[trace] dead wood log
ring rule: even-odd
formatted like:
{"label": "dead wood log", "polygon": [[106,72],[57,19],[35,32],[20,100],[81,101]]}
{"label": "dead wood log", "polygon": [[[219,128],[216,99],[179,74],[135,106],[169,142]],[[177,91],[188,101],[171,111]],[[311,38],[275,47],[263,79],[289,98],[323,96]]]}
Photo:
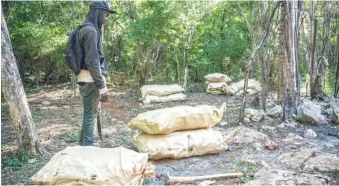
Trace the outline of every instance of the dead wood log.
{"label": "dead wood log", "polygon": [[243,176],[243,173],[227,173],[225,174],[210,175],[202,176],[191,176],[187,177],[171,176],[168,175],[168,180],[166,181],[170,184],[181,183],[190,183],[198,181],[209,180],[213,180],[225,178],[237,178]]}

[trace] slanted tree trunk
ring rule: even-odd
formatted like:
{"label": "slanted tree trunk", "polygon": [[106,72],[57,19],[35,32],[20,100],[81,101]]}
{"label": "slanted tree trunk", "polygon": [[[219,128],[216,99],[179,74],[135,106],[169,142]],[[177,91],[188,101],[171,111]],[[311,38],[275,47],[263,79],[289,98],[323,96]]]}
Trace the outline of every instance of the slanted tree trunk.
{"label": "slanted tree trunk", "polygon": [[16,64],[16,60],[14,56],[7,26],[3,15],[1,18],[1,84],[2,92],[9,106],[9,111],[12,125],[15,130],[18,139],[19,147],[25,150],[30,153],[35,154],[38,152],[44,155],[49,155],[42,146],[39,140],[36,132],[34,123],[30,112],[29,107],[24,90],[17,66]]}
{"label": "slanted tree trunk", "polygon": [[247,94],[248,82],[249,75],[251,71],[251,67],[255,56],[257,52],[262,46],[266,39],[270,31],[271,26],[270,25],[275,13],[281,2],[279,1],[278,1],[272,11],[270,16],[268,18],[267,16],[266,24],[266,28],[265,33],[261,38],[258,45],[253,50],[249,59],[249,61],[246,65],[245,73],[244,75],[244,79],[243,98],[242,103],[239,115],[239,122],[242,123],[244,122],[244,111],[246,107]]}

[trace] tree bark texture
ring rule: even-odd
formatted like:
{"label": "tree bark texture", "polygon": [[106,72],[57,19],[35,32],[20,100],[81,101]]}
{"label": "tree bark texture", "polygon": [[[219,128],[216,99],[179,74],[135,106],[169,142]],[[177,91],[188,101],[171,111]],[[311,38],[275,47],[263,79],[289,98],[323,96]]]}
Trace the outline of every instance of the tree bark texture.
{"label": "tree bark texture", "polygon": [[298,52],[298,21],[298,1],[292,0],[294,1],[284,1],[282,4],[282,9],[283,25],[282,29],[283,29],[281,40],[282,44],[280,48],[281,61],[282,73],[282,79],[284,87],[283,115],[283,120],[289,119],[293,115],[297,113],[297,108],[299,104],[300,100],[300,79],[299,75]]}
{"label": "tree bark texture", "polygon": [[25,150],[30,153],[35,154],[38,152],[44,155],[49,155],[42,146],[38,138],[27,100],[22,83],[17,66],[15,57],[13,53],[12,46],[7,27],[6,21],[4,19],[4,15],[1,18],[1,84],[2,92],[9,106],[9,111],[12,125],[16,133],[19,145],[19,147]]}
{"label": "tree bark texture", "polygon": [[[339,95],[339,39],[338,39],[337,39],[336,54],[337,52],[336,57],[336,67],[335,82],[335,86],[334,97],[336,97],[336,99]],[[337,37],[338,38],[339,38],[339,31]]]}
{"label": "tree bark texture", "polygon": [[314,99],[316,96],[317,92],[315,83],[316,75],[317,64],[315,58],[316,40],[317,22],[314,15],[315,13],[315,3],[317,2],[311,2],[311,52],[309,62],[309,67],[310,85],[310,95],[311,99]]}
{"label": "tree bark texture", "polygon": [[184,49],[184,74],[183,87],[186,92],[187,87],[188,77],[188,46],[186,45]]}

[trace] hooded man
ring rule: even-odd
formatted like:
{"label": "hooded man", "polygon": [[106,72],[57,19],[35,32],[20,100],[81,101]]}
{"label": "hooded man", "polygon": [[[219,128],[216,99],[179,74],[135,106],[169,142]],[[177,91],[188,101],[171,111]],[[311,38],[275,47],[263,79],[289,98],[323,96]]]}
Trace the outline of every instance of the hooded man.
{"label": "hooded man", "polygon": [[87,20],[82,24],[85,25],[81,27],[79,33],[80,42],[83,48],[84,54],[84,61],[79,74],[77,76],[77,81],[80,87],[80,91],[83,99],[84,112],[83,113],[83,121],[79,143],[84,146],[93,146],[94,140],[94,132],[95,118],[97,117],[99,106],[99,102],[106,102],[108,99],[107,88],[105,78],[108,72],[108,68],[103,56],[102,39],[102,27],[108,20],[109,13],[116,13],[115,11],[111,10],[109,4],[105,1],[93,1],[90,6],[90,10],[87,16]]}

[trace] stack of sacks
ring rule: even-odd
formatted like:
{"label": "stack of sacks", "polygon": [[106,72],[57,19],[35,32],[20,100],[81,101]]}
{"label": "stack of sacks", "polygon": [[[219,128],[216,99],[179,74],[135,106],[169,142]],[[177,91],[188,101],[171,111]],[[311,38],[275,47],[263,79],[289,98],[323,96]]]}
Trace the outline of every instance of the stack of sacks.
{"label": "stack of sacks", "polygon": [[227,86],[227,82],[231,81],[231,80],[227,75],[219,73],[214,73],[204,76],[204,77],[206,80],[206,86],[207,84],[206,92],[212,94],[224,94],[226,91]]}
{"label": "stack of sacks", "polygon": [[[231,95],[241,96],[243,93],[244,84],[244,80],[240,80],[239,82],[234,83],[230,85],[226,88],[226,94]],[[256,94],[256,93],[261,91],[261,85],[256,80],[252,79],[248,79],[248,86],[247,91],[249,95],[251,95]]]}
{"label": "stack of sacks", "polygon": [[201,155],[218,153],[227,149],[226,141],[222,135],[221,132],[212,130],[210,127],[212,127],[221,121],[223,114],[226,110],[226,102],[219,108],[207,105],[202,105],[194,107],[188,106],[180,106],[150,111],[140,114],[128,124],[130,128],[141,131],[142,132],[133,137],[132,142],[139,152],[148,153],[150,159],[156,160],[166,158],[180,158]]}
{"label": "stack of sacks", "polygon": [[148,162],[148,155],[144,153],[139,153],[122,147],[114,148],[101,148],[89,146],[77,146],[73,147],[69,147],[55,154],[44,167],[35,174],[31,179],[35,184],[54,185],[141,185],[145,177],[155,177],[154,166]]}
{"label": "stack of sacks", "polygon": [[141,101],[145,104],[154,103],[158,103],[176,101],[181,101],[186,100],[187,96],[181,92],[185,91],[184,90],[181,86],[180,86],[176,84],[172,85],[146,85],[142,87],[141,88],[141,94],[142,96]]}

